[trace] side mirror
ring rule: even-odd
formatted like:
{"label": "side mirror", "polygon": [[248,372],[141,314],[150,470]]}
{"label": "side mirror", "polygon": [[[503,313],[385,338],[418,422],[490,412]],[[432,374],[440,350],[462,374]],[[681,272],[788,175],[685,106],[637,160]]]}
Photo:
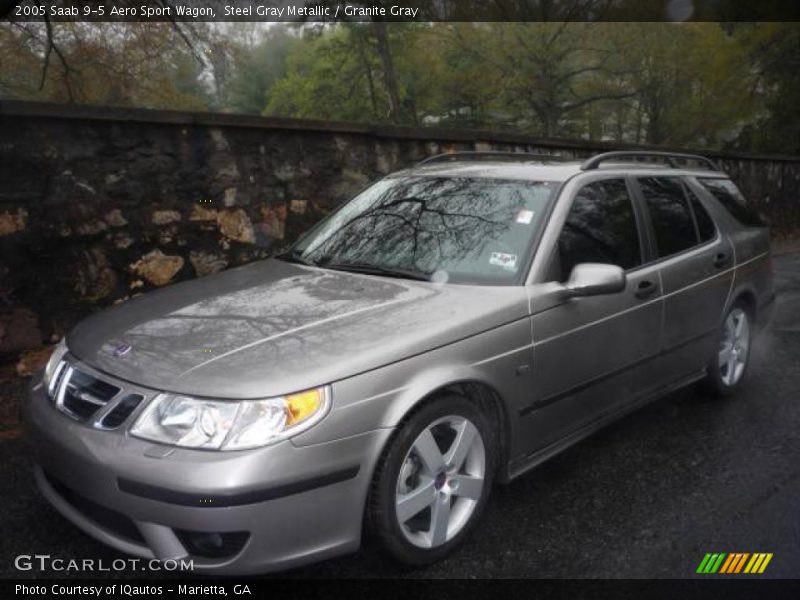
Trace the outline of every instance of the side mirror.
{"label": "side mirror", "polygon": [[574,266],[565,287],[569,297],[598,295],[616,293],[623,291],[626,285],[626,276],[624,270],[617,265],[598,263],[581,263]]}

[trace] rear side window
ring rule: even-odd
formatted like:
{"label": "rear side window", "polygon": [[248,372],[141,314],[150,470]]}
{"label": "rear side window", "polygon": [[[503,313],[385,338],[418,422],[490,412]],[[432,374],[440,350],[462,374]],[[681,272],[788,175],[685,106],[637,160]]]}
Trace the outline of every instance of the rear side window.
{"label": "rear side window", "polygon": [[558,242],[559,256],[561,264],[561,281],[566,280],[576,264],[590,262],[615,264],[625,269],[630,269],[642,264],[642,258],[638,230],[632,202],[625,181],[621,179],[610,179],[590,183],[580,190],[574,200]]}
{"label": "rear side window", "polygon": [[716,228],[712,219],[696,195],[686,185],[684,188],[690,201],[697,224],[700,241],[705,242],[714,238],[716,234]]}
{"label": "rear side window", "polygon": [[713,178],[697,178],[697,181],[721,203],[729,213],[742,225],[754,227],[762,227],[768,225],[757,211],[748,205],[747,201],[733,182],[729,179]]}
{"label": "rear side window", "polygon": [[650,214],[657,244],[659,257],[664,257],[681,252],[698,244],[697,232],[690,208],[681,181],[677,178],[655,177],[637,179]]}

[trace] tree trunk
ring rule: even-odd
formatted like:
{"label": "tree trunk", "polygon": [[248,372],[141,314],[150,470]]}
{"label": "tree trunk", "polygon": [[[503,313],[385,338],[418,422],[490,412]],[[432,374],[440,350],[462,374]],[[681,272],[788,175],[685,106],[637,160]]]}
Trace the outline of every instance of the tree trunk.
{"label": "tree trunk", "polygon": [[365,39],[359,35],[356,39],[356,45],[359,57],[367,79],[368,89],[372,108],[373,118],[379,118],[378,104],[372,68],[369,58],[368,51],[364,45]]}
{"label": "tree trunk", "polygon": [[539,112],[539,117],[541,122],[542,132],[542,136],[545,138],[551,138],[555,136],[558,127],[558,123],[560,116],[556,110],[552,107],[548,107]]}
{"label": "tree trunk", "polygon": [[374,21],[374,29],[377,45],[378,52],[381,62],[383,73],[383,77],[389,99],[390,107],[390,120],[394,123],[400,123],[401,119],[401,106],[397,83],[385,21]]}
{"label": "tree trunk", "polygon": [[648,119],[646,131],[646,141],[650,144],[661,144],[664,140],[664,135],[662,117],[662,110],[659,102],[655,101],[651,101],[649,104],[647,113]]}

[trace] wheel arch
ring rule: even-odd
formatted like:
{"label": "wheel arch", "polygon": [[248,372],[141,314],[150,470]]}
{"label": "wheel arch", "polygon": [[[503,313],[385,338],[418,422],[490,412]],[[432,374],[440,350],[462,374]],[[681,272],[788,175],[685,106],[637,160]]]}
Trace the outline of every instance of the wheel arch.
{"label": "wheel arch", "polygon": [[742,303],[748,311],[752,319],[756,319],[757,307],[757,303],[756,296],[753,290],[749,289],[742,289],[734,298],[731,304],[731,306],[738,303]]}
{"label": "wheel arch", "polygon": [[748,312],[751,319],[754,320],[757,318],[757,311],[758,309],[757,298],[755,290],[751,285],[743,285],[733,290],[731,298],[722,316],[723,320],[733,306],[739,303],[743,304]]}
{"label": "wheel arch", "polygon": [[[429,374],[420,381],[411,383],[400,401],[395,401],[385,419],[398,429],[415,413],[430,402],[435,402],[437,398],[453,394],[462,396],[475,403],[482,412],[490,417],[495,428],[497,456],[497,478],[502,482],[507,481],[507,466],[513,441],[512,437],[514,429],[508,404],[506,400],[494,384],[475,373],[469,372],[451,373],[446,377]],[[394,435],[385,442],[386,446],[393,443]]]}

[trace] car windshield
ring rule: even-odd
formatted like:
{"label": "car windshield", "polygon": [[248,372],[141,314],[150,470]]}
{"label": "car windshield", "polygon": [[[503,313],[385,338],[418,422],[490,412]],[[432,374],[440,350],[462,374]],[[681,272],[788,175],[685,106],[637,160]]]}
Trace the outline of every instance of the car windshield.
{"label": "car windshield", "polygon": [[298,242],[286,256],[295,261],[329,268],[444,282],[491,285],[508,285],[517,281],[527,265],[534,239],[556,187],[556,183],[475,178],[456,178],[405,176],[384,179],[371,186],[320,223]]}

